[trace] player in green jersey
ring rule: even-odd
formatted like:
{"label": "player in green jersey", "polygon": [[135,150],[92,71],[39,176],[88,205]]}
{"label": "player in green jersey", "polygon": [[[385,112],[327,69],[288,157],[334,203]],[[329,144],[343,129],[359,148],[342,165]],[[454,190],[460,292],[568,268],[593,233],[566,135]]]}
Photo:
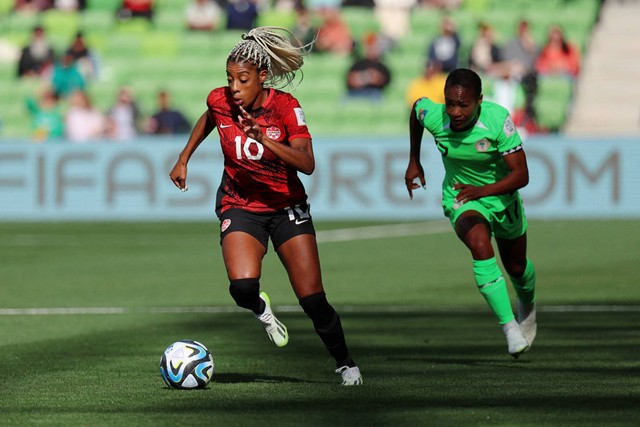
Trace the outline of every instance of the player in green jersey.
{"label": "player in green jersey", "polygon": [[[518,190],[528,184],[529,177],[526,158],[518,132],[506,109],[492,102],[483,101],[481,78],[470,69],[456,69],[448,75],[445,86],[445,104],[437,104],[427,98],[418,99],[414,104],[410,117],[410,157],[404,180],[411,198],[415,189],[427,186],[420,158],[421,141],[425,128],[430,132],[441,155],[445,170],[445,177],[442,184],[442,204],[445,216],[449,218],[458,236],[471,252],[475,279],[477,286],[501,325],[507,339],[509,353],[516,358],[531,346],[536,334],[535,285],[536,275],[534,266],[526,256],[527,222]],[[505,281],[497,262],[491,240],[494,236],[500,257],[517,295],[517,321],[512,310]]]}

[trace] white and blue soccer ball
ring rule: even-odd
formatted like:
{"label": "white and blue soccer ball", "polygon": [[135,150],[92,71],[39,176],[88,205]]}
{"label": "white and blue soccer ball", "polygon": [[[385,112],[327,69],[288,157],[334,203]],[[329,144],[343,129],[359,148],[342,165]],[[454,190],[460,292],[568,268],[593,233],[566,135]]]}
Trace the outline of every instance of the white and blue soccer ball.
{"label": "white and blue soccer ball", "polygon": [[205,345],[197,341],[191,340],[182,340],[173,343],[166,349],[161,357],[160,364],[160,372],[164,381],[170,388],[179,389],[196,389],[203,388],[211,381],[214,371],[214,363],[212,355]]}

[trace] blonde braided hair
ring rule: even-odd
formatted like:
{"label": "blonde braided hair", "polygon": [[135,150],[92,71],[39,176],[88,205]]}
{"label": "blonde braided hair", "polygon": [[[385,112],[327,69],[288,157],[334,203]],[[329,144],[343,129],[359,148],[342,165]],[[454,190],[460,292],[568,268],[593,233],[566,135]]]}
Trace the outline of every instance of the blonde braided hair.
{"label": "blonde braided hair", "polygon": [[[265,69],[269,72],[265,84],[274,87],[285,87],[290,85],[296,78],[299,69],[301,82],[303,77],[301,68],[304,62],[303,57],[310,52],[313,42],[302,46],[292,32],[286,28],[271,26],[256,27],[242,36],[242,41],[236,44],[227,57],[227,62],[249,62],[256,66],[258,70]],[[295,41],[298,45],[294,45],[291,40]]]}

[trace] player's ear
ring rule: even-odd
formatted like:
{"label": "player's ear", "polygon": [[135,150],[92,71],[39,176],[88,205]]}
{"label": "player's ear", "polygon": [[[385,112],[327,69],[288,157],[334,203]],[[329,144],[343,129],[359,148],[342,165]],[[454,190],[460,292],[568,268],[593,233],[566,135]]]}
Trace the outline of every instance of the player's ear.
{"label": "player's ear", "polygon": [[264,84],[268,76],[268,70],[264,69],[263,69],[259,71],[259,80],[260,84]]}

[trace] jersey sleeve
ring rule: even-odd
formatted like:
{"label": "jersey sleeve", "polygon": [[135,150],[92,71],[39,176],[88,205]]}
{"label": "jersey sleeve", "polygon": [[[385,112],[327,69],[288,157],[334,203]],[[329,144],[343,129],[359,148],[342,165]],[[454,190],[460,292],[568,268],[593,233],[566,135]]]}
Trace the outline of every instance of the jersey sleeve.
{"label": "jersey sleeve", "polygon": [[425,97],[421,97],[423,98],[418,99],[414,105],[414,113],[419,121],[427,130],[431,131],[441,116],[441,113],[437,107],[442,105],[436,103]]}
{"label": "jersey sleeve", "polygon": [[522,149],[522,141],[515,125],[509,114],[505,110],[504,118],[499,122],[500,128],[496,139],[498,144],[498,151],[504,156],[520,150]]}
{"label": "jersey sleeve", "polygon": [[306,120],[304,112],[297,99],[289,96],[289,102],[285,103],[284,111],[282,111],[282,120],[287,132],[289,141],[298,138],[311,138],[309,130],[307,126]]}

